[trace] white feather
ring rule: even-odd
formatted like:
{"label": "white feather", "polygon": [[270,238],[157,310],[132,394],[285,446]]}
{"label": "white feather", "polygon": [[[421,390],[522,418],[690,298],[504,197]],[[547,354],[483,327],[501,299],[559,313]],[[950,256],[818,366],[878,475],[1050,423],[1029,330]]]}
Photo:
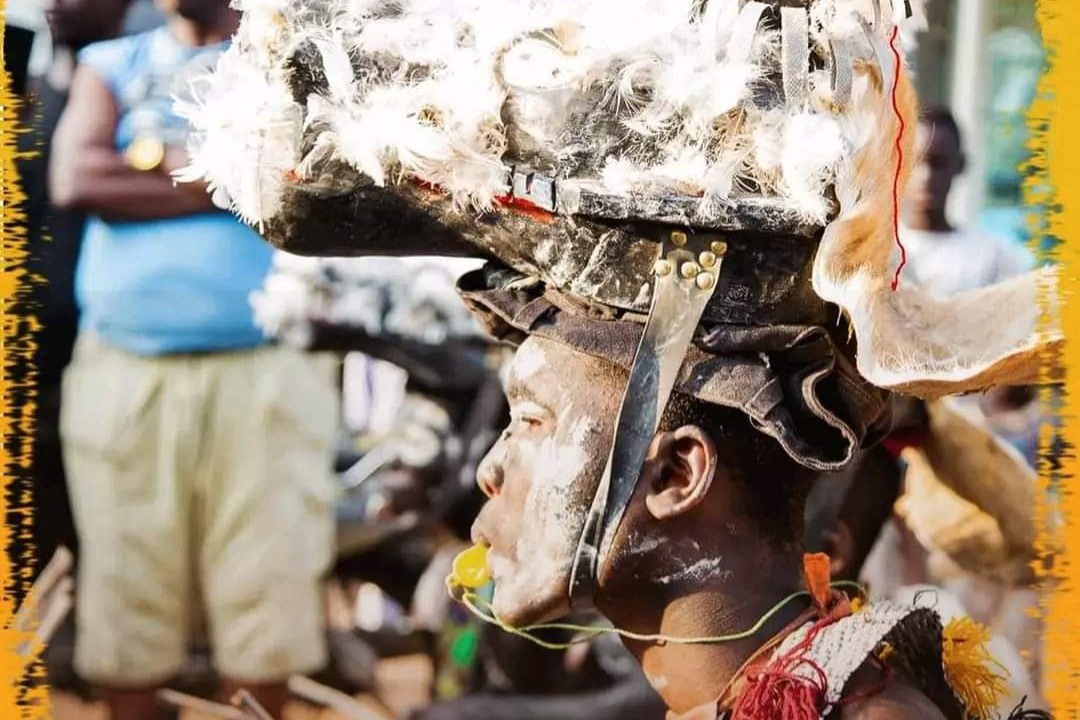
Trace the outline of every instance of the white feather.
{"label": "white feather", "polygon": [[800,113],[787,118],[784,129],[781,163],[784,185],[789,196],[806,216],[822,222],[826,219],[828,208],[825,198],[825,192],[834,182],[837,168],[844,156],[844,144],[839,125],[830,117],[823,114]]}

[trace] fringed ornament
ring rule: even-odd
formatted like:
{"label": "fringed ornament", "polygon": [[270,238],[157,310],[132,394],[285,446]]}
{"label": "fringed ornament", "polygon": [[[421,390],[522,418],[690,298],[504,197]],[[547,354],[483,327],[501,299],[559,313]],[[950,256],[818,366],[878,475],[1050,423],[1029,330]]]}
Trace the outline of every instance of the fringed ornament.
{"label": "fringed ornament", "polygon": [[[954,693],[964,706],[966,719],[975,720],[988,720],[993,717],[996,709],[1007,691],[1006,682],[1008,671],[990,653],[986,646],[991,636],[990,630],[966,616],[952,620],[943,630],[943,648],[942,659],[946,677]],[[999,674],[996,670],[1003,672],[1005,676]]]}
{"label": "fringed ornament", "polygon": [[819,720],[825,701],[827,683],[824,671],[808,660],[799,660],[800,664],[813,668],[815,677],[811,679],[795,674],[788,668],[771,666],[752,676],[746,689],[740,696],[731,714],[731,720]]}
{"label": "fringed ornament", "polygon": [[[775,658],[766,665],[749,673],[745,689],[739,696],[732,709],[731,720],[819,720],[827,703],[828,675],[820,665],[807,657],[819,631],[836,621],[828,616],[815,623],[801,640],[780,657]],[[807,563],[809,571],[813,563]]]}

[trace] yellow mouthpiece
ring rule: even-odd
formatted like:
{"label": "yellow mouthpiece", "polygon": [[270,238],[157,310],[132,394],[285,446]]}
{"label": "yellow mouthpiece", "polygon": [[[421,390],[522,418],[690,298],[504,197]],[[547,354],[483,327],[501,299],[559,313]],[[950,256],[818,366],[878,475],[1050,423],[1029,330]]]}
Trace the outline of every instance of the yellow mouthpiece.
{"label": "yellow mouthpiece", "polygon": [[488,548],[481,545],[475,545],[457,555],[453,562],[452,573],[449,579],[451,584],[455,586],[476,590],[487,584],[491,580],[486,561]]}

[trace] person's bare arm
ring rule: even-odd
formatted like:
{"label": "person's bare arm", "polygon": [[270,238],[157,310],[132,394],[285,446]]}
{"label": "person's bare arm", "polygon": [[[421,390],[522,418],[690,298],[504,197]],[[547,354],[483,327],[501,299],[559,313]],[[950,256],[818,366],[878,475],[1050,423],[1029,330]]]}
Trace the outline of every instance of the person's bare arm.
{"label": "person's bare arm", "polygon": [[115,102],[105,82],[91,69],[82,66],[76,72],[71,85],[69,100],[54,135],[49,172],[50,193],[53,204],[60,208],[81,210],[114,220],[140,220],[173,217],[214,210],[204,185],[176,186],[168,173],[182,162],[182,150],[170,147],[162,167],[152,171],[135,171],[115,149],[113,140],[118,117]]}

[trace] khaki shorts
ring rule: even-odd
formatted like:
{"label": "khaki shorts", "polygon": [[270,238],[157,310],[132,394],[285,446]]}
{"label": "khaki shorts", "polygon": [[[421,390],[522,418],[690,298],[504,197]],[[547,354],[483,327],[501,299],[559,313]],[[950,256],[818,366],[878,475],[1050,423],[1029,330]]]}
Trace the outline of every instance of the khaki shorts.
{"label": "khaki shorts", "polygon": [[191,642],[205,623],[217,670],[227,678],[249,682],[275,682],[319,668],[326,660],[321,581],[332,560],[334,483],[331,471],[331,446],[339,411],[333,359],[280,348],[213,354],[148,358],[131,355],[84,334],[63,381],[61,432],[69,485],[82,548],[78,584],[76,668],[88,681],[116,687],[147,687],[167,680],[182,667]]}

